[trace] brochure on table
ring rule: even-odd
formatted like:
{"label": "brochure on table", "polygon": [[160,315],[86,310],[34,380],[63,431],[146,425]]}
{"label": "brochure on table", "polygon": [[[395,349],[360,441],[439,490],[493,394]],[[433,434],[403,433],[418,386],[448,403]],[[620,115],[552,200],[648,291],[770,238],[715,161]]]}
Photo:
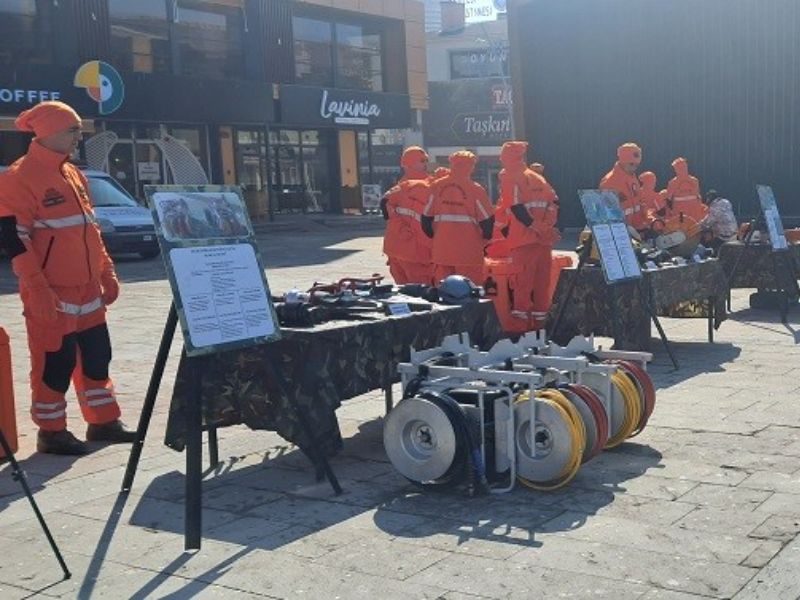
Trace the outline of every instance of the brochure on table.
{"label": "brochure on table", "polygon": [[269,342],[281,338],[278,323],[251,223],[238,187],[204,185],[200,186],[144,186],[155,223],[156,230],[184,337],[187,356],[207,354]]}
{"label": "brochure on table", "polygon": [[756,185],[762,211],[768,231],[773,251],[783,251],[788,250],[788,243],[785,236],[784,229],[774,194],[770,186],[760,185]]}
{"label": "brochure on table", "polygon": [[579,190],[579,197],[600,256],[604,276],[607,283],[612,284],[642,278],[641,270],[631,240],[617,194],[613,191],[599,190]]}

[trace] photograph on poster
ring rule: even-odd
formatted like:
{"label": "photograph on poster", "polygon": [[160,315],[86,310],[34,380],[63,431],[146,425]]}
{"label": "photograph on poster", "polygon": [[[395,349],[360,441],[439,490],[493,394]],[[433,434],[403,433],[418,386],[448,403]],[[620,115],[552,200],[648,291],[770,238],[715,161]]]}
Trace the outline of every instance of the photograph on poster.
{"label": "photograph on poster", "polygon": [[170,192],[158,192],[153,195],[153,202],[162,225],[165,240],[170,242],[222,238],[240,238],[250,236],[252,232],[245,216],[245,208],[238,194],[228,192],[212,193]]}

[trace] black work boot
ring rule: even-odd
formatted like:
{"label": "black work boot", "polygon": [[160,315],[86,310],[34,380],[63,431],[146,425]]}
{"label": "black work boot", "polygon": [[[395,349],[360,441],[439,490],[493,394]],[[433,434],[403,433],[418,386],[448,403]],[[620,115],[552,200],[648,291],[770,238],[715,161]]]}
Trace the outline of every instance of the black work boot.
{"label": "black work boot", "polygon": [[72,433],[67,430],[55,431],[50,431],[39,429],[37,436],[37,451],[41,453],[45,453],[61,455],[71,455],[75,456],[88,454],[89,449],[85,442],[78,440]]}
{"label": "black work boot", "polygon": [[129,430],[121,420],[117,419],[108,423],[102,424],[89,424],[86,433],[86,440],[92,442],[107,442],[112,444],[131,443],[135,440],[136,432]]}

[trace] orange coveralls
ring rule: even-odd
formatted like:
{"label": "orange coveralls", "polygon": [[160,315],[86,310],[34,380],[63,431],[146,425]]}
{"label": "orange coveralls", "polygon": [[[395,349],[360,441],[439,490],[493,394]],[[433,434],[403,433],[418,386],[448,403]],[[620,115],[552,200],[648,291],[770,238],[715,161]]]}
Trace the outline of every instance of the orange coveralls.
{"label": "orange coveralls", "polygon": [[486,242],[491,237],[494,220],[492,207],[485,189],[470,178],[477,160],[474,154],[466,151],[459,151],[450,156],[451,169],[448,175],[432,182],[430,198],[423,212],[423,226],[433,238],[432,253],[433,271],[435,283],[452,274],[464,275],[478,285],[483,285],[483,261]]}
{"label": "orange coveralls", "polygon": [[670,216],[677,216],[682,213],[698,222],[702,221],[708,213],[708,207],[702,202],[699,179],[689,174],[688,163],[685,158],[679,157],[673,161],[672,166],[677,176],[668,181],[667,196]]}
{"label": "orange coveralls", "polygon": [[397,284],[416,283],[430,284],[432,277],[431,254],[431,241],[423,232],[420,225],[422,212],[429,198],[429,177],[427,172],[428,156],[423,148],[412,146],[404,150],[401,161],[404,174],[396,186],[387,191],[382,200],[382,210],[387,223],[385,232],[383,249],[392,277]]}
{"label": "orange coveralls", "polygon": [[84,419],[91,424],[103,424],[119,419],[120,411],[108,371],[112,353],[105,318],[105,305],[115,301],[118,289],[112,261],[106,251],[91,205],[86,177],[62,155],[47,149],[34,140],[27,153],[0,176],[0,224],[5,245],[11,248],[12,266],[19,279],[31,358],[32,419],[42,430],[61,431],[67,426],[65,394],[72,378]]}
{"label": "orange coveralls", "polygon": [[548,294],[552,257],[552,247],[561,238],[555,227],[558,215],[558,199],[556,193],[543,176],[528,168],[525,162],[526,142],[506,142],[501,153],[501,161],[504,167],[500,174],[500,210],[505,213],[504,220],[508,226],[507,240],[513,262],[522,266],[522,271],[514,283],[513,309],[531,314],[533,328],[543,328],[549,306]]}
{"label": "orange coveralls", "polygon": [[609,173],[604,176],[600,182],[598,189],[616,191],[619,197],[620,204],[625,216],[626,222],[635,229],[640,230],[647,228],[647,204],[642,192],[642,185],[637,175],[625,172],[618,161]]}

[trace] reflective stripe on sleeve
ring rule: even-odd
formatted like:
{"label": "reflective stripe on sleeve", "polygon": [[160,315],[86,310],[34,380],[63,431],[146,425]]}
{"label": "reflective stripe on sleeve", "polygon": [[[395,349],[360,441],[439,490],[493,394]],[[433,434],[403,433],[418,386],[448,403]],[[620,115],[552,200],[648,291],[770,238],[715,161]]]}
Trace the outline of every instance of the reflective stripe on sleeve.
{"label": "reflective stripe on sleeve", "polygon": [[409,217],[418,221],[422,220],[420,214],[413,210],[408,208],[402,207],[397,207],[395,210],[396,214],[397,214]]}

